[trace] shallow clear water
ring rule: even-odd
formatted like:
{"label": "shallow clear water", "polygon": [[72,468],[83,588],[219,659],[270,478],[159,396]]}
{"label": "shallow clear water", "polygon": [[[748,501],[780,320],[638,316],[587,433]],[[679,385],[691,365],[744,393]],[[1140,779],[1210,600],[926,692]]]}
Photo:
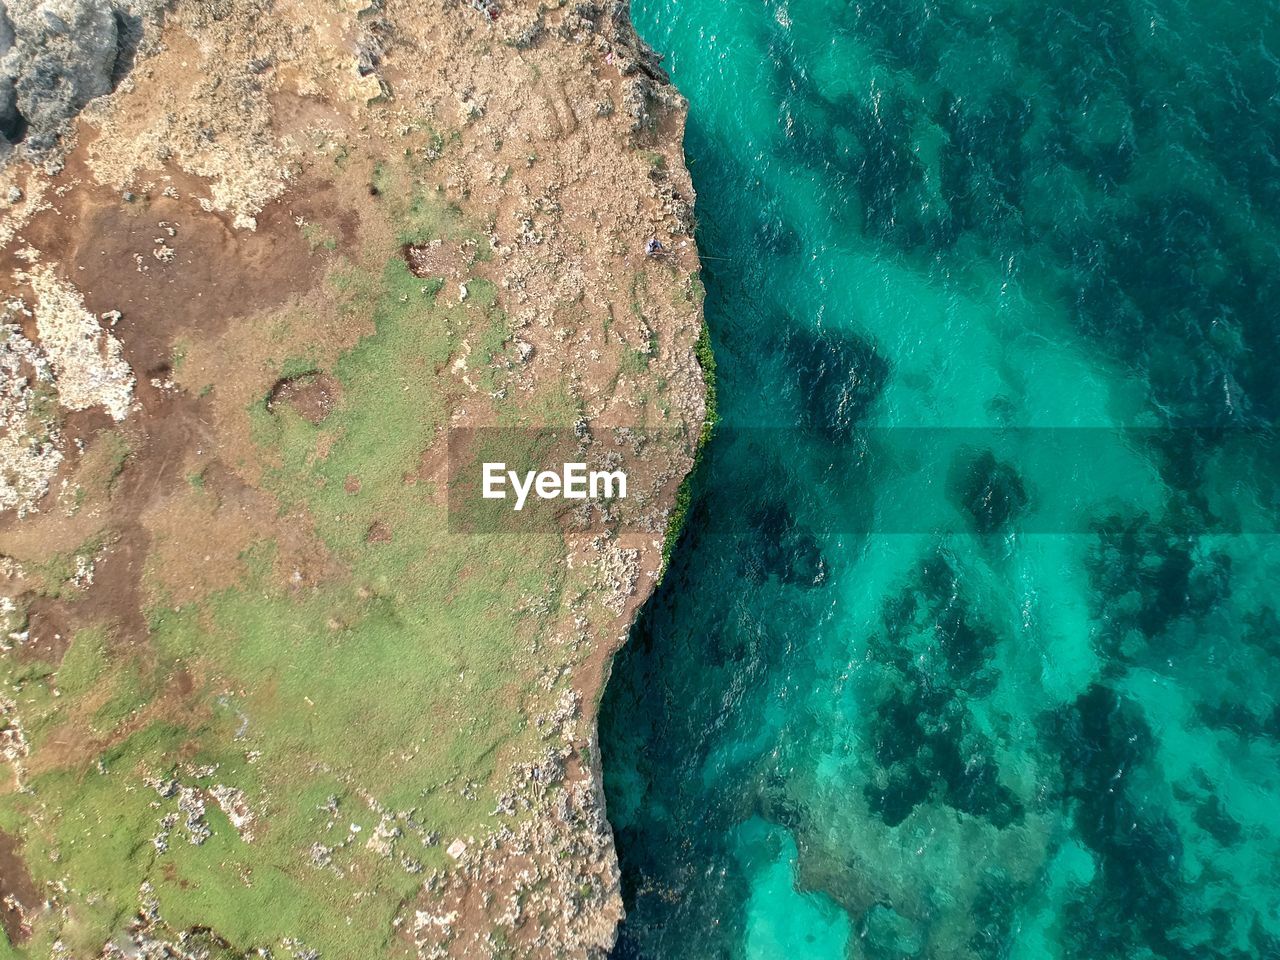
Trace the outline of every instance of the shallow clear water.
{"label": "shallow clear water", "polygon": [[1279,414],[1280,10],[1275,3],[1075,2],[642,0],[633,13],[691,103],[686,149],[694,178],[724,425],[697,479],[699,501],[671,569],[615,666],[602,708],[601,745],[629,912],[616,954],[626,958],[1280,958],[1280,547],[1277,530],[1277,458],[1224,427],[1269,430]]}

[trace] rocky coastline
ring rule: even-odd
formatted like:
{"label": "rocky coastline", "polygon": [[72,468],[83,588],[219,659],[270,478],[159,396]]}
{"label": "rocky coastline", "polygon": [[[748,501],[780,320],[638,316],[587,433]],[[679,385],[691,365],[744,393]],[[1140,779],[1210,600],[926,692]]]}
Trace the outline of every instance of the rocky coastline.
{"label": "rocky coastline", "polygon": [[[24,957],[343,957],[604,957],[623,913],[596,743],[596,709],[611,659],[661,574],[667,528],[708,419],[692,188],[681,151],[686,105],[632,25],[627,4],[376,0],[0,0],[0,423],[0,633],[5,661],[5,783],[0,792],[0,884],[7,940]],[[523,545],[487,586],[471,547],[443,534],[451,429],[567,422],[590,448],[592,434],[654,428],[633,450],[645,468],[634,517]],[[336,717],[383,716],[390,681],[410,708],[364,733]],[[255,911],[264,886],[290,906]],[[94,836],[121,841],[123,860]]]}

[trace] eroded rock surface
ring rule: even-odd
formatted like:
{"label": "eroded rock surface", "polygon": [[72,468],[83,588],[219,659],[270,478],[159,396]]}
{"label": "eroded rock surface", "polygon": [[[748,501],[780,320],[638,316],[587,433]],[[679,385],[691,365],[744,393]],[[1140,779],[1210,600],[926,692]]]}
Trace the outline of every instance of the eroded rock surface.
{"label": "eroded rock surface", "polygon": [[135,0],[0,0],[0,163],[5,162],[19,143],[37,156],[52,150],[73,119],[89,102],[110,92],[128,71],[142,35],[143,15],[159,4]]}

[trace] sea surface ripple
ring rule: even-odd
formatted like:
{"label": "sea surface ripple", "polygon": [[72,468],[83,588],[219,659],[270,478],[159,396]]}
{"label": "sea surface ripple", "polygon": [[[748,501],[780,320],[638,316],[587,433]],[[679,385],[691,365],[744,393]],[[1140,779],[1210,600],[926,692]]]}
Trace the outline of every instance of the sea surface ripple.
{"label": "sea surface ripple", "polygon": [[707,314],[719,360],[722,426],[696,479],[697,503],[671,568],[615,666],[602,707],[601,743],[628,913],[615,956],[648,960],[897,958],[1280,958],[1280,459],[1272,448],[1279,411],[1280,8],[1274,1],[1096,0],[636,0],[634,17],[691,103],[686,147],[697,190]]}

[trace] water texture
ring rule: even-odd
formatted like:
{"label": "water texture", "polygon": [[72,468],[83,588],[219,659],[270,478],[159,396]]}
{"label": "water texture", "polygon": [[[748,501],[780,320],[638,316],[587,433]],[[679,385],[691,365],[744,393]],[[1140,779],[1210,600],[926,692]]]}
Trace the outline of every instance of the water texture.
{"label": "water texture", "polygon": [[[1238,429],[1269,435],[1279,416],[1280,9],[1275,2],[976,0],[641,0],[633,12],[692,105],[686,147],[695,182],[724,430],[708,449],[689,526],[666,578],[616,665],[602,706],[601,745],[629,912],[615,956],[648,960],[882,958],[1280,958],[1280,550],[1276,530],[1280,467],[1270,452],[1229,441]],[[1086,428],[1093,448],[1064,457],[1043,428]],[[883,439],[908,428],[930,428],[905,445]]]}

